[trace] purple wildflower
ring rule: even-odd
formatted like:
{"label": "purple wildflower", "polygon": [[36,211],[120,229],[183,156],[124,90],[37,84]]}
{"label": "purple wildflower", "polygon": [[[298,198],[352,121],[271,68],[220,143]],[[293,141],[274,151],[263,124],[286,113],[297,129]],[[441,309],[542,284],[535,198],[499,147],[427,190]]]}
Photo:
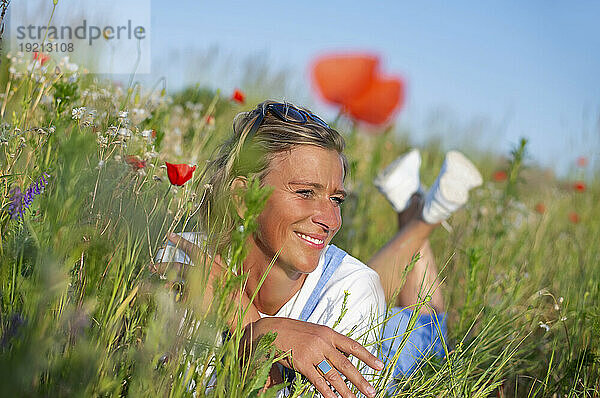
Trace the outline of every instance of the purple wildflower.
{"label": "purple wildflower", "polygon": [[23,213],[22,203],[23,195],[19,187],[14,187],[9,191],[10,197],[10,202],[8,210],[10,214],[12,219],[15,219],[21,217]]}
{"label": "purple wildflower", "polygon": [[8,211],[10,214],[12,219],[22,218],[24,213],[30,206],[33,201],[34,197],[42,193],[47,185],[50,175],[44,172],[38,180],[31,183],[25,192],[21,192],[20,187],[15,187],[10,190],[11,197]]}

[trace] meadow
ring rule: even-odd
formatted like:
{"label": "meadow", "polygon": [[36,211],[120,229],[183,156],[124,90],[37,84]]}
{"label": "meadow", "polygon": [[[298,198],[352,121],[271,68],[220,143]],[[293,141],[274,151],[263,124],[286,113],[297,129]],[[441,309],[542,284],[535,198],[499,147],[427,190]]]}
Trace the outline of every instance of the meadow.
{"label": "meadow", "polygon": [[[200,172],[218,144],[228,135],[234,115],[262,100],[248,92],[245,100],[197,86],[168,95],[163,80],[148,88],[134,82],[128,86],[98,80],[67,59],[47,58],[40,54],[8,54],[0,78],[0,364],[0,397],[55,396],[203,396],[226,397],[275,396],[275,389],[262,390],[270,366],[282,355],[271,346],[273,335],[266,336],[250,358],[239,358],[240,327],[225,342],[220,342],[226,319],[237,308],[226,297],[243,283],[243,275],[229,274],[208,312],[202,305],[205,280],[200,268],[182,278],[171,270],[160,275],[148,271],[154,255],[170,231],[195,230],[201,200],[209,189]],[[486,183],[472,193],[468,205],[434,233],[432,245],[440,266],[448,309],[447,358],[429,360],[410,377],[399,381],[394,397],[600,397],[600,205],[600,173],[581,159],[568,178],[559,179],[529,162],[525,138],[505,157],[477,151],[467,152],[483,173]],[[411,147],[410,134],[395,134],[392,128],[375,135],[342,116],[333,122],[346,138],[351,171],[346,183],[350,196],[342,208],[344,226],[333,242],[365,261],[395,232],[395,215],[371,182],[380,169]],[[244,256],[243,242],[264,202],[265,193],[256,186],[247,193],[246,227],[232,232],[230,269],[237,269]],[[445,155],[440,143],[433,140],[423,147],[422,178],[427,185],[433,182]],[[199,165],[192,178],[181,187],[171,185],[164,162]],[[382,398],[390,381],[390,368],[371,377]],[[312,396],[310,386],[297,377],[293,396]],[[214,220],[215,235],[219,233],[219,221]]]}

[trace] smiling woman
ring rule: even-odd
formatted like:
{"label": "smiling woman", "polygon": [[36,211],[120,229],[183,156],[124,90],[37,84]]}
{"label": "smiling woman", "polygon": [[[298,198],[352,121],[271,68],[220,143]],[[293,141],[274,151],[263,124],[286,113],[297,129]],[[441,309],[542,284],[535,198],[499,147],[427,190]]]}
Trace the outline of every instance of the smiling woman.
{"label": "smiling woman", "polygon": [[[398,329],[405,318],[401,314],[394,330],[388,329],[386,352],[378,351],[376,341],[381,339],[381,329],[378,325],[385,310],[385,298],[391,299],[395,290],[401,285],[399,268],[409,263],[415,252],[422,251],[423,257],[408,275],[406,286],[399,296],[400,311],[417,303],[423,282],[433,289],[431,307],[440,313],[444,309],[432,255],[426,240],[432,230],[460,204],[446,201],[439,206],[440,197],[434,191],[422,217],[419,211],[397,235],[374,256],[369,266],[329,243],[342,226],[341,205],[345,198],[344,180],[347,172],[347,161],[343,153],[344,141],[340,134],[311,112],[286,103],[266,101],[250,112],[238,114],[234,120],[232,137],[222,147],[205,172],[211,187],[204,202],[203,212],[224,223],[225,233],[206,246],[222,256],[213,256],[217,265],[211,272],[215,278],[225,269],[222,258],[227,258],[228,236],[243,219],[246,207],[242,193],[247,189],[250,179],[257,178],[262,186],[270,188],[271,194],[257,220],[257,228],[246,240],[247,253],[240,271],[248,276],[240,298],[251,309],[243,319],[245,329],[241,349],[256,346],[256,340],[268,332],[276,332],[275,347],[290,354],[278,363],[284,367],[283,376],[279,368],[272,368],[269,384],[281,383],[288,367],[300,372],[326,397],[336,397],[334,390],[345,397],[355,397],[346,383],[350,383],[370,398],[377,393],[364,376],[372,373],[367,367],[381,371],[385,364],[373,354],[384,360],[394,358],[398,345],[392,344],[396,335],[402,335],[405,329]],[[182,253],[171,261],[184,263],[200,254],[200,248],[184,238],[174,236],[169,240],[188,254],[189,258]],[[421,341],[410,341],[420,350],[428,351],[433,339],[420,337]],[[411,369],[419,354],[407,353],[407,367],[400,370]],[[442,191],[456,192],[456,185],[449,190],[445,182],[458,180],[453,178],[442,181]],[[211,230],[206,216],[202,226],[205,232]],[[385,294],[379,276],[386,278]],[[361,337],[360,343],[344,335]],[[367,365],[357,369],[358,359]],[[393,167],[408,164],[403,160]]]}
{"label": "smiling woman", "polygon": [[[241,269],[248,277],[241,300],[247,301],[257,291],[249,313],[244,320],[247,334],[244,341],[249,343],[268,332],[277,332],[275,346],[285,352],[293,352],[293,359],[288,357],[279,362],[284,367],[296,370],[306,376],[324,396],[335,397],[333,389],[347,396],[353,396],[340,374],[367,396],[375,396],[375,390],[351,361],[360,360],[373,369],[380,370],[385,366],[374,354],[377,331],[369,329],[370,322],[383,313],[385,305],[384,294],[376,272],[329,243],[342,226],[341,205],[345,198],[344,182],[348,163],[343,153],[344,141],[340,134],[311,112],[288,104],[266,101],[250,112],[240,113],[234,120],[232,137],[224,144],[205,172],[211,188],[204,202],[202,212],[222,221],[226,231],[217,239],[207,242],[211,249],[227,258],[228,237],[244,217],[245,207],[241,194],[247,187],[250,179],[258,178],[262,186],[271,188],[271,193],[257,221],[257,228],[247,241],[247,253]],[[193,257],[199,249],[186,240],[175,238],[173,242]],[[354,330],[356,335],[365,334],[361,343],[369,344],[372,352],[345,335]],[[283,381],[283,375],[274,367],[270,383],[275,384]],[[203,216],[203,229],[209,232],[208,218]],[[344,305],[352,310],[339,320]],[[186,262],[182,252],[174,261]],[[328,371],[328,366],[341,372]]]}

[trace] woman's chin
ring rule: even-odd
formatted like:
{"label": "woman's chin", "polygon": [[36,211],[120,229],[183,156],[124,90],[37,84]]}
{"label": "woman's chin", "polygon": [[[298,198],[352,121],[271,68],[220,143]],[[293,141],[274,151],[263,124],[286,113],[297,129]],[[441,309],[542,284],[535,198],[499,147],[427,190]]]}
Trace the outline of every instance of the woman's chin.
{"label": "woman's chin", "polygon": [[306,273],[307,274],[313,272],[317,267],[319,263],[320,255],[318,256],[307,256],[309,257],[298,256],[293,263],[294,268],[298,271],[302,273]]}

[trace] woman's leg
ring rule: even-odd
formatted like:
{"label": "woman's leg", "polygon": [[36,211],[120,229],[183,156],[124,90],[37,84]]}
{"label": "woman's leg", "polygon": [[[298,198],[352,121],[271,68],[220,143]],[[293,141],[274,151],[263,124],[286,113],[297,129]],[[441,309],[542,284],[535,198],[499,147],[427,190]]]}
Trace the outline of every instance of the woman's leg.
{"label": "woman's leg", "polygon": [[[444,303],[442,293],[440,289],[436,263],[428,239],[431,233],[439,224],[428,224],[420,218],[423,206],[423,197],[419,194],[414,194],[410,206],[398,215],[399,223],[399,230],[393,238],[373,256],[368,265],[378,272],[383,286],[387,303],[393,298],[400,286],[403,286],[395,298],[394,306],[409,307],[424,299],[427,294],[432,298],[429,304],[438,312],[444,312]],[[406,266],[410,264],[413,258],[417,253],[421,256],[414,264],[411,272],[405,273]],[[427,307],[421,307],[421,312],[429,312]]]}
{"label": "woman's leg", "polygon": [[[418,186],[420,159],[418,152],[412,151],[393,163],[376,179],[375,184],[398,212],[399,230],[393,238],[375,254],[368,264],[379,273],[388,303],[395,307],[386,317],[382,332],[383,336],[381,358],[388,363],[394,358],[394,377],[408,376],[423,362],[419,359],[431,355],[443,357],[445,352],[443,342],[446,338],[447,332],[444,304],[436,265],[429,241],[430,233],[454,212],[466,203],[469,190],[481,184],[481,176],[473,164],[461,154],[455,151],[448,152],[439,174],[425,198],[418,192],[411,195],[405,188]],[[414,314],[412,306],[425,300],[428,295],[428,306],[422,306],[407,340],[403,340]],[[409,272],[404,271],[417,253],[421,256],[413,264]],[[398,354],[402,340],[407,344]]]}
{"label": "woman's leg", "polygon": [[[375,184],[386,197],[398,213],[399,231],[368,263],[379,275],[389,304],[397,289],[401,288],[393,304],[402,307],[409,307],[424,299],[426,294],[431,297],[429,304],[438,312],[443,312],[444,304],[437,274],[437,268],[428,239],[432,231],[453,213],[467,202],[469,190],[482,184],[482,178],[476,167],[460,152],[451,151],[447,153],[439,175],[424,199],[418,191],[411,195],[420,184],[419,179],[420,155],[417,150],[412,150],[395,161],[375,179]],[[409,273],[405,272],[406,267],[418,252],[420,256]],[[428,312],[428,307],[422,307],[421,312]]]}

